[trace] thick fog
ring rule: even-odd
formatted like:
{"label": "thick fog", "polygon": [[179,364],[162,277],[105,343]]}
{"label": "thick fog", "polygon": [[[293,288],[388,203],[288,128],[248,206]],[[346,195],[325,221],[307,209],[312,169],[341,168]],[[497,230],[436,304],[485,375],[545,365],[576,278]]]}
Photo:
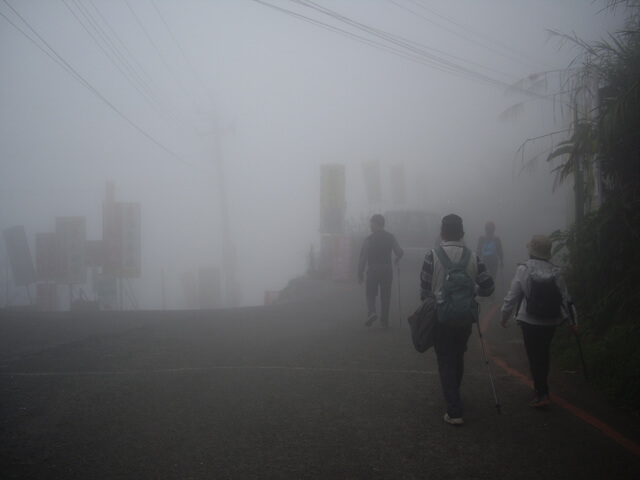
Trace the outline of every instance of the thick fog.
{"label": "thick fog", "polygon": [[[512,263],[525,256],[524,242],[534,233],[547,233],[566,226],[570,186],[552,192],[551,167],[541,157],[535,170],[522,173],[515,154],[526,139],[564,128],[559,107],[518,93],[506,94],[509,86],[535,73],[566,68],[578,52],[548,37],[550,29],[597,41],[618,27],[621,19],[599,12],[604,4],[580,0],[431,1],[417,0],[374,1],[196,0],[9,0],[0,3],[0,230],[24,224],[33,256],[33,235],[54,230],[56,216],[86,216],[87,240],[102,238],[102,209],[107,181],[114,183],[116,201],[141,203],[141,278],[131,280],[140,308],[183,308],[182,276],[201,267],[224,267],[224,227],[236,254],[236,275],[241,288],[239,305],[262,305],[265,291],[282,289],[289,280],[305,273],[308,250],[320,248],[320,166],[328,163],[346,166],[346,218],[350,225],[365,226],[370,214],[396,208],[425,208],[441,214],[458,213],[464,218],[468,244],[474,245],[486,221],[494,221]],[[364,191],[363,163],[378,160],[383,186],[383,202],[370,203]],[[404,165],[406,202],[394,204],[388,179],[391,166]],[[17,294],[4,285],[9,263],[2,254],[2,305]],[[499,121],[502,112],[525,100],[521,115]],[[532,143],[524,157],[533,156],[540,147]],[[548,92],[563,88],[548,84]]]}

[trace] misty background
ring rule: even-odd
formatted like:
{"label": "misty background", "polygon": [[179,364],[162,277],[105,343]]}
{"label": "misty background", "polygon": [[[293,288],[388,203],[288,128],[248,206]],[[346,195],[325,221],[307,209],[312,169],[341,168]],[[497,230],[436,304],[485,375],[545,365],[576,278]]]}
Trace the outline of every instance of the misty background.
{"label": "misty background", "polygon": [[[551,29],[593,42],[622,25],[622,18],[599,12],[604,4],[582,0],[434,1],[410,0],[297,1],[93,0],[30,1],[2,0],[0,4],[0,228],[25,226],[32,254],[34,233],[53,231],[56,216],[86,216],[87,239],[100,239],[106,182],[114,182],[117,201],[141,203],[142,277],[132,280],[140,308],[160,308],[164,277],[166,308],[184,308],[181,275],[204,266],[223,266],[221,187],[223,181],[228,211],[228,233],[235,248],[242,305],[262,305],[265,291],[282,289],[290,279],[305,273],[310,246],[319,249],[320,165],[343,164],[346,170],[346,219],[352,227],[366,228],[370,214],[397,208],[418,208],[463,216],[468,245],[474,247],[486,221],[494,220],[506,250],[507,267],[526,258],[525,242],[535,233],[548,233],[567,226],[571,185],[552,190],[551,168],[542,157],[533,171],[522,172],[516,153],[525,140],[564,128],[560,108],[508,89],[533,73],[565,69],[579,52],[548,36]],[[383,181],[383,203],[368,203],[361,165],[378,159]],[[406,203],[393,204],[389,184],[389,168],[404,164]],[[500,121],[501,113],[526,99],[519,116]],[[1,288],[2,305],[17,293]],[[4,286],[8,264],[3,253],[1,277]],[[549,90],[562,90],[560,81]]]}

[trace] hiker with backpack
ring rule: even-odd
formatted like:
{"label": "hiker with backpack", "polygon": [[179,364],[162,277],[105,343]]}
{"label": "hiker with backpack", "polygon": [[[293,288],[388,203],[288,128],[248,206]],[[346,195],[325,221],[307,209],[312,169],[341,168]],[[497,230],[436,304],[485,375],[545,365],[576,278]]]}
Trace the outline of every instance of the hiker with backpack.
{"label": "hiker with backpack", "polygon": [[485,226],[485,235],[480,236],[477,244],[476,253],[485,265],[494,282],[497,277],[498,266],[502,267],[504,258],[502,245],[500,237],[495,235],[495,231],[496,227],[494,222],[488,221]]}
{"label": "hiker with backpack", "polygon": [[420,293],[422,302],[431,294],[436,295],[436,307],[437,325],[434,349],[436,354],[440,379],[447,408],[443,421],[453,425],[462,425],[464,412],[460,392],[464,366],[464,356],[473,323],[478,321],[479,306],[474,296],[490,296],[494,289],[494,282],[480,258],[464,245],[462,240],[464,235],[462,219],[457,215],[451,214],[443,217],[441,225],[441,236],[444,243],[426,254],[420,275]]}
{"label": "hiker with backpack", "polygon": [[572,330],[577,333],[577,319],[571,315],[569,294],[563,277],[558,267],[549,262],[552,256],[551,250],[552,244],[550,238],[544,235],[534,235],[527,245],[530,260],[518,265],[508,293],[505,297],[501,312],[501,325],[506,328],[509,319],[515,310],[514,320],[522,329],[523,339],[532,377],[535,395],[528,405],[535,408],[545,407],[551,404],[547,379],[550,367],[550,355],[551,343],[557,326],[569,320]]}
{"label": "hiker with backpack", "polygon": [[389,315],[393,274],[392,263],[392,251],[395,255],[396,266],[404,253],[395,236],[384,229],[385,220],[382,214],[374,214],[370,220],[370,228],[372,233],[365,239],[361,249],[358,267],[358,280],[361,285],[364,281],[365,266],[367,270],[365,288],[366,303],[368,312],[365,326],[370,327],[378,318],[376,311],[376,298],[380,290],[380,320],[382,328],[388,328],[388,319]]}

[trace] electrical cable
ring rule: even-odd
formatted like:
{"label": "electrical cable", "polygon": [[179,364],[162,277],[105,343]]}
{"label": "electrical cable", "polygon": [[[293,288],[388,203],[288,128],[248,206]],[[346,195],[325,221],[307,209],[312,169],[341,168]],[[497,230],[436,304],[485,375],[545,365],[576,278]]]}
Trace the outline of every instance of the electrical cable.
{"label": "electrical cable", "polygon": [[[4,18],[38,48],[62,68],[107,105],[117,114],[162,150],[169,154],[173,158],[196,170],[200,170],[198,168],[183,159],[143,129],[129,118],[112,103],[107,99],[85,79],[60,55],[57,52],[15,9],[7,0],[2,0],[36,37],[41,41],[43,45],[40,44],[32,37],[7,17],[4,13],[0,12],[0,16]],[[50,50],[48,51],[42,46],[44,45]]]}
{"label": "electrical cable", "polygon": [[485,35],[475,31],[467,25],[464,25],[456,20],[445,15],[415,0],[405,0],[456,26],[463,30],[464,32],[469,33],[514,55],[509,55],[487,45],[472,39],[467,36],[445,26],[410,9],[401,5],[394,0],[386,0],[389,2],[411,13],[440,28],[483,48],[488,50],[512,61],[528,67],[536,71],[536,67],[528,63],[523,62],[520,58],[527,58],[537,64],[544,63],[526,54],[515,50],[506,45],[496,41]]}
{"label": "electrical cable", "polygon": [[151,37],[147,31],[144,27],[138,16],[133,9],[130,4],[129,0],[123,0],[131,12],[141,29],[160,58],[166,67],[169,72],[185,95],[192,103],[195,108],[197,108],[197,104],[188,92],[182,83],[166,60],[164,56],[158,48],[156,44]]}
{"label": "electrical cable", "polygon": [[[431,60],[437,64],[439,69],[447,71],[469,79],[474,80],[501,88],[507,88],[512,87],[512,85],[459,65],[438,56],[429,53],[419,48],[412,46],[410,42],[400,37],[366,25],[339,14],[329,9],[325,8],[310,0],[289,0],[295,3],[306,6],[370,34],[376,36],[407,50],[411,51],[420,56]],[[530,95],[532,92],[523,92]]]}
{"label": "electrical cable", "polygon": [[164,17],[158,8],[154,0],[150,0],[153,6],[177,47],[185,61],[202,87],[204,92],[208,95],[210,100],[212,101],[213,97],[203,81],[186,54],[166,21]]}
{"label": "electrical cable", "polygon": [[[111,62],[129,82],[132,86],[158,114],[162,115],[171,122],[184,133],[188,133],[186,128],[180,124],[180,120],[176,114],[165,107],[155,93],[151,90],[147,84],[140,80],[139,76],[133,71],[130,65],[118,50],[95,19],[85,8],[81,3],[76,0],[71,0],[81,14],[89,24],[91,28],[86,24],[70,6],[67,2],[69,0],[63,0],[63,3],[78,22]],[[103,41],[102,44],[92,32],[92,28]],[[118,59],[118,62],[107,50],[108,47]],[[148,93],[143,92],[140,88],[146,88]],[[130,72],[127,74],[124,69]],[[136,80],[140,85],[136,84]]]}
{"label": "electrical cable", "polygon": [[295,12],[274,5],[261,0],[251,0],[256,3],[260,4],[320,27],[326,29],[368,45],[414,62],[456,75],[462,78],[474,80],[479,83],[506,88],[512,86],[503,82],[499,82],[489,77],[478,78],[478,74],[474,72],[473,76],[468,73],[464,73],[454,65],[448,66],[430,59],[428,55],[415,53],[411,53],[407,48],[401,49],[348,31]]}

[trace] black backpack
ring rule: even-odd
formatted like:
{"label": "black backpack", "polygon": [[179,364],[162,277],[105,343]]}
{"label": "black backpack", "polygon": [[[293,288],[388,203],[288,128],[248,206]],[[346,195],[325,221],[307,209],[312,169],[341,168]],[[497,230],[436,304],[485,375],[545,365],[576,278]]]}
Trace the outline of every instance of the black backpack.
{"label": "black backpack", "polygon": [[549,279],[544,281],[529,277],[530,283],[530,290],[526,305],[526,309],[527,314],[540,319],[554,319],[561,316],[562,295],[555,281],[555,275]]}

